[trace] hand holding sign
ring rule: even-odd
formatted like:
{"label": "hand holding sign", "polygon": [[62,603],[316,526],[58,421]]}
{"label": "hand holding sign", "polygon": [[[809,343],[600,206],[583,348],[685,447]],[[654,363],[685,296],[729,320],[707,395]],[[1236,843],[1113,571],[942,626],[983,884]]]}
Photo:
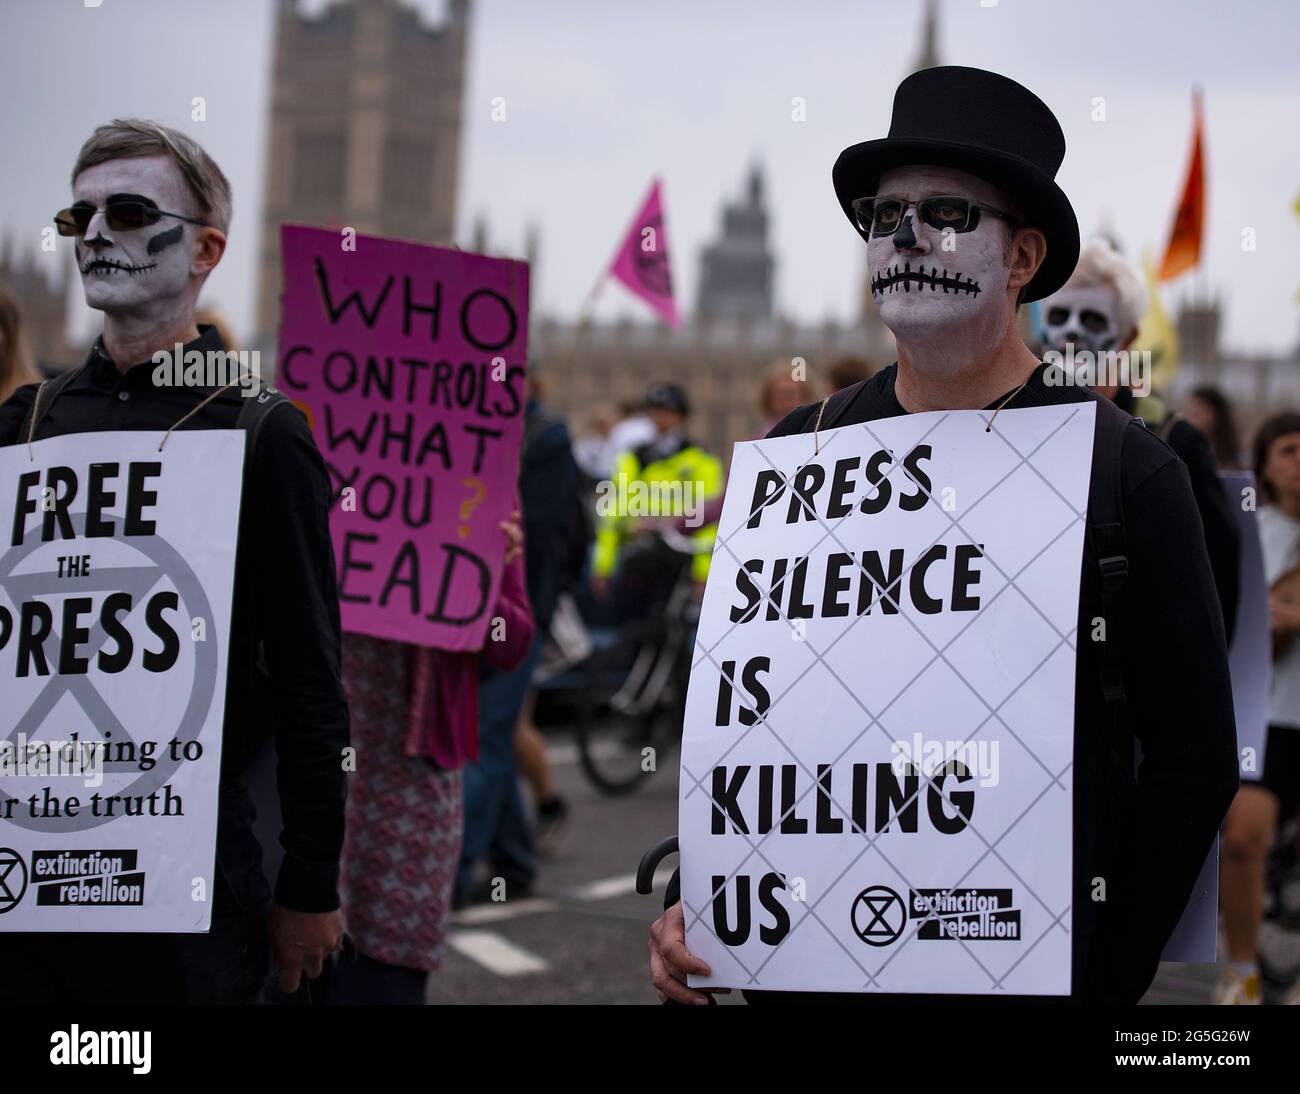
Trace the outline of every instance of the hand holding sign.
{"label": "hand holding sign", "polygon": [[681,901],[672,904],[651,926],[649,944],[651,980],[662,1002],[672,1001],[683,1005],[708,1005],[710,993],[727,994],[731,989],[719,988],[693,990],[686,985],[690,975],[708,977],[712,972],[707,963],[690,953],[685,943],[685,919]]}
{"label": "hand holding sign", "polygon": [[501,522],[501,527],[506,536],[507,546],[504,558],[505,565],[510,565],[523,551],[523,531],[520,523],[521,515],[519,511],[515,509],[510,515],[510,519]]}

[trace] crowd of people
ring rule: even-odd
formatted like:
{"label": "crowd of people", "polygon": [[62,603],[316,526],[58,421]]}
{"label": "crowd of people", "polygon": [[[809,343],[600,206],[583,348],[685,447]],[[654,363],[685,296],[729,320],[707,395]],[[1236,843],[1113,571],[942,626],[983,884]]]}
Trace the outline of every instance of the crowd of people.
{"label": "crowd of people", "polygon": [[[212,929],[204,935],[72,935],[37,959],[21,935],[0,933],[0,959],[31,1000],[282,1003],[308,992],[336,1003],[419,1003],[444,954],[452,909],[531,895],[538,879],[538,844],[551,845],[570,817],[533,720],[534,676],[562,595],[571,594],[607,623],[654,612],[664,560],[628,547],[648,530],[670,526],[696,546],[685,565],[703,588],[725,488],[726,459],[691,440],[689,391],[655,382],[634,406],[592,409],[577,440],[544,401],[545,366],[531,370],[514,514],[500,526],[505,573],[491,614],[504,620],[506,640],[455,653],[342,632],[328,520],[330,481],[305,419],[293,412],[269,418],[259,440],[236,539],[236,576]],[[1095,391],[1125,415],[1119,477],[1127,535],[1128,583],[1112,591],[1086,551],[1080,618],[1119,598],[1125,623],[1123,740],[1142,744],[1142,767],[1120,773],[1131,794],[1117,801],[1103,726],[1112,718],[1105,656],[1079,643],[1078,878],[1111,872],[1117,896],[1087,923],[1087,897],[1076,899],[1075,997],[1089,1001],[1134,1002],[1144,992],[1214,834],[1222,836],[1221,909],[1228,950],[1216,1002],[1260,1003],[1257,951],[1270,854],[1294,832],[1300,781],[1300,411],[1277,412],[1255,426],[1245,454],[1228,397],[1208,386],[1175,398],[1108,380]],[[1072,212],[1051,180],[1064,148],[1054,117],[1026,90],[990,73],[938,68],[909,79],[920,112],[957,99],[996,104],[1046,146],[1005,171],[1009,155],[965,155],[911,141],[904,155],[881,158],[878,141],[847,150],[836,169],[836,189],[878,272],[900,257],[925,263],[951,227],[984,293],[896,293],[878,277],[877,307],[898,342],[897,363],[831,362],[809,372],[780,360],[755,379],[757,437],[780,436],[930,409],[1044,406],[1093,396],[1052,379],[1047,351],[1122,351],[1132,346],[1145,305],[1141,278],[1107,241],[1080,246]],[[116,121],[98,128],[79,152],[59,230],[73,237],[88,304],[103,313],[103,333],[54,399],[37,401],[41,377],[26,350],[17,303],[0,293],[0,446],[77,431],[231,427],[240,408],[238,394],[150,384],[148,362],[158,347],[221,348],[221,334],[195,317],[199,293],[226,248],[231,190],[219,167],[193,139],[151,122]],[[1240,525],[1219,471],[1246,466],[1255,473],[1273,645],[1267,749],[1256,769],[1239,767],[1226,653],[1239,616]],[[246,765],[266,737],[278,749],[284,856],[277,878],[264,880],[244,777]],[[663,1001],[710,1003],[685,980],[705,966],[687,950],[680,903],[651,927],[651,981]],[[148,253],[154,277],[96,276],[91,266]],[[1017,333],[1019,306],[1039,300],[1042,344],[1031,351]],[[338,753],[350,743],[367,759],[352,773],[339,770]],[[141,208],[113,208],[125,193]]]}

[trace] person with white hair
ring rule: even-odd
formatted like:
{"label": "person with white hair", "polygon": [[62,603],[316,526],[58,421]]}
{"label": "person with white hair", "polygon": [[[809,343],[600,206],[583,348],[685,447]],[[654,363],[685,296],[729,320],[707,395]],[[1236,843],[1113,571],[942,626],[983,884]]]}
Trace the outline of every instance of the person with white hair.
{"label": "person with white hair", "polygon": [[1090,240],[1081,250],[1079,261],[1066,283],[1043,302],[1045,361],[1061,364],[1074,376],[1143,421],[1186,465],[1204,529],[1205,539],[1229,641],[1233,635],[1238,597],[1239,532],[1208,438],[1182,416],[1167,411],[1163,403],[1149,393],[1150,365],[1144,354],[1131,351],[1148,298],[1140,274],[1104,237]]}
{"label": "person with white hair", "polygon": [[1132,349],[1147,302],[1147,294],[1138,273],[1103,236],[1087,242],[1067,283],[1042,303],[1044,360],[1065,370],[1064,380],[1089,386],[1115,400],[1121,388],[1131,392],[1119,404],[1128,412],[1150,421],[1163,422],[1167,416],[1163,405],[1151,395],[1150,357]]}
{"label": "person with white hair", "polygon": [[[1157,398],[1134,391],[1149,381],[1150,367],[1134,367],[1128,351],[1136,337],[1147,297],[1139,274],[1107,240],[1098,238],[1084,246],[1077,267],[1065,285],[1043,303],[1046,360],[1053,351],[1067,370],[1084,382],[1084,370],[1091,364],[1093,372],[1085,381],[1126,411],[1140,417],[1179,456],[1187,468],[1201,519],[1228,640],[1233,636],[1238,597],[1239,531],[1207,437],[1184,417],[1168,413]],[[1216,1003],[1253,1003],[1259,1001],[1259,975],[1253,971],[1253,936],[1237,922],[1249,921],[1251,864],[1238,865],[1250,856],[1237,848],[1251,841],[1238,837],[1238,830],[1247,827],[1253,791],[1246,789],[1235,800],[1228,814],[1221,892],[1229,934],[1230,962],[1213,995]],[[1262,873],[1262,854],[1254,864],[1255,873]]]}
{"label": "person with white hair", "polygon": [[1048,348],[1057,348],[1066,340],[1095,353],[1113,350],[1126,350],[1135,340],[1148,300],[1140,275],[1103,236],[1090,241],[1082,248],[1077,265],[1064,286],[1045,301],[1043,307]]}

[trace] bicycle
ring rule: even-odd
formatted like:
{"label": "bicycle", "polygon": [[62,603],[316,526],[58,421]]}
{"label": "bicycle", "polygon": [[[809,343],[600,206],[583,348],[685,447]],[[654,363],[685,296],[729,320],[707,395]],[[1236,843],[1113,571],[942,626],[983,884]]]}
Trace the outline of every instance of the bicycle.
{"label": "bicycle", "polygon": [[666,597],[652,596],[650,613],[619,628],[597,648],[582,665],[576,736],[581,766],[592,783],[606,795],[631,793],[666,760],[680,740],[699,608],[691,572],[691,557],[705,548],[668,526],[647,534],[628,548],[631,562],[642,552],[658,553],[660,561],[672,560],[672,576]]}

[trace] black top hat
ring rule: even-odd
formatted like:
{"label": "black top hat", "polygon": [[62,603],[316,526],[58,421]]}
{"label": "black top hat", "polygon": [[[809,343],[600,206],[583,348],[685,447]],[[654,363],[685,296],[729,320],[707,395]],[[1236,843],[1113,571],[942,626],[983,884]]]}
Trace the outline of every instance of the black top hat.
{"label": "black top hat", "polygon": [[1043,265],[1025,288],[1024,301],[1045,298],[1065,283],[1077,263],[1080,248],[1078,224],[1070,201],[1053,180],[1065,154],[1065,140],[1060,125],[1048,107],[1025,87],[997,73],[962,66],[946,66],[921,70],[904,79],[895,92],[889,137],[853,145],[841,153],[833,169],[834,189],[847,217],[857,227],[851,201],[876,194],[880,176],[891,168],[915,164],[947,166],[965,171],[1002,188],[1015,200],[1028,225],[1044,231],[1048,246]]}

